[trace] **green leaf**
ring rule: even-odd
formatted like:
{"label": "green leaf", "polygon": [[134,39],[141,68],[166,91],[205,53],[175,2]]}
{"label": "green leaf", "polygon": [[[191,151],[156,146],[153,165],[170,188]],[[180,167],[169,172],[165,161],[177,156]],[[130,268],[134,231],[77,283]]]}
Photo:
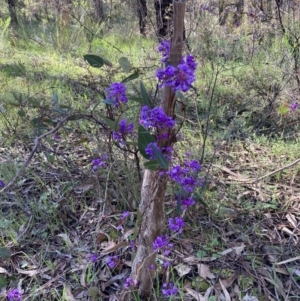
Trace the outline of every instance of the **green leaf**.
{"label": "green leaf", "polygon": [[156,158],[158,162],[160,167],[164,169],[167,169],[169,167],[169,163],[168,161],[158,148],[153,145],[152,144],[152,149]]}
{"label": "green leaf", "polygon": [[159,166],[159,164],[157,160],[151,160],[144,163],[144,165],[145,169],[154,170],[156,170]]}
{"label": "green leaf", "polygon": [[10,249],[9,249],[5,247],[0,247],[0,257],[5,258],[9,258],[11,257],[11,253]]}
{"label": "green leaf", "polygon": [[26,115],[25,111],[21,109],[18,111],[18,115],[21,117],[25,117]]}
{"label": "green leaf", "polygon": [[119,131],[119,126],[118,122],[105,117],[101,115],[99,115],[100,118],[104,120],[111,129],[115,131]]}
{"label": "green leaf", "polygon": [[179,100],[184,101],[185,99],[185,97],[182,92],[178,91],[176,92],[176,96]]}
{"label": "green leaf", "polygon": [[42,129],[46,129],[46,126],[40,121],[40,117],[36,117],[38,118],[35,118],[31,121],[33,126],[36,128]]}
{"label": "green leaf", "polygon": [[207,256],[207,253],[203,250],[198,250],[198,253],[197,251],[196,256],[201,259],[202,259],[202,258]]}
{"label": "green leaf", "polygon": [[58,97],[57,93],[54,93],[52,97],[52,101],[54,105],[58,105]]}
{"label": "green leaf", "polygon": [[110,67],[113,67],[113,64],[109,61],[107,59],[103,59],[104,64]]}
{"label": "green leaf", "polygon": [[6,287],[7,285],[7,281],[4,275],[0,275],[0,289],[2,289]]}
{"label": "green leaf", "polygon": [[145,152],[145,148],[149,145],[148,144],[152,142],[156,142],[155,139],[143,126],[139,125],[138,132],[138,148],[140,152],[144,158],[149,159],[149,154],[148,156]]}
{"label": "green leaf", "polygon": [[150,108],[154,107],[153,106],[152,102],[151,101],[144,85],[142,81],[140,83],[140,88],[142,96],[143,104],[146,105]]}
{"label": "green leaf", "polygon": [[39,107],[40,106],[40,102],[34,99],[30,98],[29,97],[28,102],[34,107]]}
{"label": "green leaf", "polygon": [[288,113],[288,109],[287,105],[283,104],[285,105],[280,105],[279,108],[279,113],[283,115],[287,114]]}
{"label": "green leaf", "polygon": [[49,163],[53,164],[55,160],[55,156],[54,155],[49,153],[45,153],[46,158]]}
{"label": "green leaf", "polygon": [[102,100],[103,103],[110,105],[115,105],[115,102],[113,100],[107,99]]}
{"label": "green leaf", "polygon": [[136,72],[130,75],[124,79],[123,78],[122,83],[125,83],[138,78],[140,74],[138,73],[140,72]]}
{"label": "green leaf", "polygon": [[128,71],[129,73],[132,67],[131,64],[128,59],[127,57],[120,57],[118,61],[120,65],[124,72],[128,73]]}
{"label": "green leaf", "polygon": [[90,66],[94,67],[95,68],[101,68],[104,64],[104,59],[102,57],[95,55],[87,54],[89,55],[84,55],[84,60],[86,60]]}

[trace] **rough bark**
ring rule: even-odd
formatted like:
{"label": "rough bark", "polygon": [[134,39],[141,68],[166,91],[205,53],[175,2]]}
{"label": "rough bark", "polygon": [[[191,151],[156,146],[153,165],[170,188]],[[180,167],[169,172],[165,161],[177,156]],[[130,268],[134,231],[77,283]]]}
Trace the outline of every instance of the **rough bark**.
{"label": "rough bark", "polygon": [[[131,278],[138,281],[138,294],[142,301],[151,299],[153,284],[154,271],[149,269],[150,265],[155,264],[156,254],[153,250],[153,243],[156,238],[162,234],[165,225],[164,210],[164,204],[167,181],[166,177],[160,174],[159,170],[145,170],[142,186],[140,209],[142,216],[142,220],[139,235],[137,241],[138,247],[136,256],[133,262]],[[182,56],[185,3],[174,1],[174,34],[171,40],[170,63],[176,67],[180,61]],[[174,116],[175,100],[175,92],[168,87],[163,90],[163,97],[159,106],[170,116]],[[171,143],[168,141],[163,141],[165,146]]]}
{"label": "rough bark", "polygon": [[146,33],[146,21],[147,15],[148,13],[146,0],[137,0],[138,8],[139,24],[140,34],[144,35],[145,37]]}

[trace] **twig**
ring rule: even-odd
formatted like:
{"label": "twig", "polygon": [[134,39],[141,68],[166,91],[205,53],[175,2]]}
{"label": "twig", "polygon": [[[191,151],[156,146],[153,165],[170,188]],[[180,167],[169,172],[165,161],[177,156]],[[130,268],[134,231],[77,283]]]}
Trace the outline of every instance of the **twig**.
{"label": "twig", "polygon": [[34,140],[34,146],[30,154],[25,162],[12,180],[1,190],[0,189],[0,194],[4,192],[14,184],[19,177],[24,171],[29,164],[37,150],[41,140],[45,137],[54,133],[58,131],[69,118],[70,117],[69,115],[64,118],[57,124],[55,128],[50,131],[49,131],[38,137]]}
{"label": "twig", "polygon": [[277,173],[293,166],[300,162],[300,158],[280,168],[266,174],[256,179],[236,179],[237,182],[231,181],[233,182],[226,182],[232,184],[236,183],[240,182],[238,183],[252,184],[263,179],[273,175]]}

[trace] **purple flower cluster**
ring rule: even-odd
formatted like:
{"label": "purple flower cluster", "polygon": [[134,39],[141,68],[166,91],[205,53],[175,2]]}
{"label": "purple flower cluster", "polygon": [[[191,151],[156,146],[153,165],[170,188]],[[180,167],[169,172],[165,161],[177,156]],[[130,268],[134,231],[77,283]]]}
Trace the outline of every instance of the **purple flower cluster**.
{"label": "purple flower cluster", "polygon": [[98,260],[98,256],[95,254],[90,254],[89,257],[89,259],[92,260],[90,261],[94,263]]}
{"label": "purple flower cluster", "polygon": [[2,188],[6,185],[5,184],[1,179],[0,181],[0,188]]}
{"label": "purple flower cluster", "polygon": [[121,143],[121,144],[125,144],[125,136],[129,134],[130,133],[132,133],[134,128],[134,124],[132,123],[127,124],[127,120],[125,119],[124,119],[119,122],[119,132],[113,132],[113,139]]}
{"label": "purple flower cluster", "polygon": [[294,111],[299,107],[299,103],[297,102],[293,102],[290,104],[290,108],[293,112]]}
{"label": "purple flower cluster", "polygon": [[102,158],[96,158],[92,160],[93,170],[97,170],[99,168],[103,167],[103,168],[107,167],[107,162],[106,164],[107,156],[105,155],[103,155]]}
{"label": "purple flower cluster", "polygon": [[173,244],[169,242],[169,238],[166,234],[165,236],[158,236],[155,240],[153,244],[153,247],[154,251],[163,251],[163,254],[166,256],[170,254],[172,247],[173,249]]}
{"label": "purple flower cluster", "polygon": [[[195,203],[195,201],[192,196],[190,196],[188,197],[183,198],[179,201],[181,202],[182,209],[187,209],[189,207],[194,205]],[[177,197],[178,199],[178,196]]]}
{"label": "purple flower cluster", "polygon": [[203,178],[197,178],[197,175],[201,168],[201,167],[200,163],[196,160],[188,161],[188,160],[184,162],[184,166],[177,165],[171,168],[167,174],[168,174],[171,179],[181,186],[185,193],[193,193],[196,187],[198,186],[202,186],[203,182]]}
{"label": "purple flower cluster", "polygon": [[140,122],[145,128],[154,127],[158,129],[170,129],[174,127],[175,126],[175,122],[172,117],[166,115],[163,109],[156,107],[152,109],[151,109],[147,106],[143,106],[141,110],[141,113]]}
{"label": "purple flower cluster", "polygon": [[183,210],[195,204],[195,200],[193,199],[192,195],[197,187],[203,186],[203,178],[199,177],[198,178],[198,174],[201,169],[200,163],[196,160],[186,160],[183,166],[179,165],[174,166],[166,173],[170,178],[172,180],[179,185],[184,194],[180,195],[177,195],[176,198],[181,204]]}
{"label": "purple flower cluster", "polygon": [[202,4],[200,8],[202,11],[206,11],[210,13],[214,13],[215,9],[215,7],[204,4]]}
{"label": "purple flower cluster", "polygon": [[185,60],[183,57],[177,68],[169,64],[166,68],[157,70],[157,78],[161,81],[160,88],[166,86],[172,87],[174,91],[181,91],[185,92],[189,90],[192,84],[195,80],[195,72],[197,65],[193,56],[188,54]]}
{"label": "purple flower cluster", "polygon": [[125,288],[127,289],[137,286],[138,282],[137,280],[133,280],[129,277],[125,280],[124,287]]}
{"label": "purple flower cluster", "polygon": [[114,105],[117,107],[122,103],[126,103],[128,102],[128,98],[126,96],[126,87],[123,83],[119,83],[118,82],[111,84],[109,88],[107,88],[107,92],[108,94],[107,98],[114,101]]}
{"label": "purple flower cluster", "polygon": [[13,289],[8,293],[7,297],[9,301],[21,301],[22,299],[22,293],[17,289]]}
{"label": "purple flower cluster", "polygon": [[107,263],[110,268],[114,268],[116,265],[118,260],[118,256],[114,255],[116,256],[108,256],[107,259]]}
{"label": "purple flower cluster", "polygon": [[162,292],[165,297],[169,297],[173,295],[176,295],[178,292],[178,288],[171,282],[169,283],[167,283],[163,284],[162,291]]}
{"label": "purple flower cluster", "polygon": [[122,231],[123,229],[122,225],[127,217],[128,217],[130,213],[128,212],[130,211],[127,211],[123,212],[123,213],[120,218],[120,222],[118,226],[117,225],[117,230]]}
{"label": "purple flower cluster", "polygon": [[150,156],[149,157],[150,160],[154,160],[156,157],[153,148],[155,148],[162,153],[163,153],[166,159],[169,160],[171,159],[171,157],[173,149],[171,146],[160,148],[159,147],[157,143],[158,142],[151,142],[153,143],[149,143],[147,147],[145,149],[145,153]]}
{"label": "purple flower cluster", "polygon": [[167,63],[169,59],[170,51],[171,44],[169,40],[163,40],[165,41],[161,41],[160,45],[158,46],[158,50],[162,55],[162,57],[161,62],[163,63]]}
{"label": "purple flower cluster", "polygon": [[172,231],[177,232],[180,234],[182,233],[184,226],[184,222],[182,218],[180,217],[176,217],[174,218],[169,218],[169,227]]}

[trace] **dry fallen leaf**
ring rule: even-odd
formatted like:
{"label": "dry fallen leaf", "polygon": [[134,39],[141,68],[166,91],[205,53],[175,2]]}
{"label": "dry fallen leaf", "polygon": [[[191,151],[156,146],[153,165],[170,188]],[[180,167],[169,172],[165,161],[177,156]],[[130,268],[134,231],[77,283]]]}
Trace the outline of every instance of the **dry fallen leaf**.
{"label": "dry fallen leaf", "polygon": [[188,266],[183,264],[184,263],[181,263],[173,267],[176,269],[176,270],[179,276],[181,277],[187,274],[191,271],[191,267]]}
{"label": "dry fallen leaf", "polygon": [[207,299],[201,295],[201,294],[194,290],[190,288],[188,288],[186,287],[185,289],[188,293],[189,294],[198,301],[206,301],[209,299]]}
{"label": "dry fallen leaf", "polygon": [[[226,288],[227,288],[231,287],[233,283],[237,277],[237,275],[235,272],[233,275],[226,279],[222,279],[222,285]],[[217,283],[215,286],[216,290],[217,288],[218,290],[222,288],[223,287],[219,284],[221,283]]]}
{"label": "dry fallen leaf", "polygon": [[209,266],[208,266],[204,264],[199,264],[197,265],[198,269],[198,272],[199,276],[206,280],[207,278],[210,279],[214,279],[215,277],[215,275],[214,274],[210,272]]}
{"label": "dry fallen leaf", "polygon": [[71,292],[71,287],[67,285],[65,285],[64,288],[64,296],[66,300],[67,301],[75,301],[78,299],[74,298],[74,297]]}
{"label": "dry fallen leaf", "polygon": [[7,270],[1,267],[0,268],[0,274],[9,274]]}
{"label": "dry fallen leaf", "polygon": [[223,285],[223,281],[220,279],[219,278],[219,282],[223,291],[225,298],[226,301],[231,301],[230,295],[229,294],[224,284]]}
{"label": "dry fallen leaf", "polygon": [[117,244],[112,241],[111,241],[109,242],[108,242],[106,246],[101,252],[102,255],[106,255],[110,253],[114,252],[120,248],[125,246],[129,244],[125,241],[123,241]]}

